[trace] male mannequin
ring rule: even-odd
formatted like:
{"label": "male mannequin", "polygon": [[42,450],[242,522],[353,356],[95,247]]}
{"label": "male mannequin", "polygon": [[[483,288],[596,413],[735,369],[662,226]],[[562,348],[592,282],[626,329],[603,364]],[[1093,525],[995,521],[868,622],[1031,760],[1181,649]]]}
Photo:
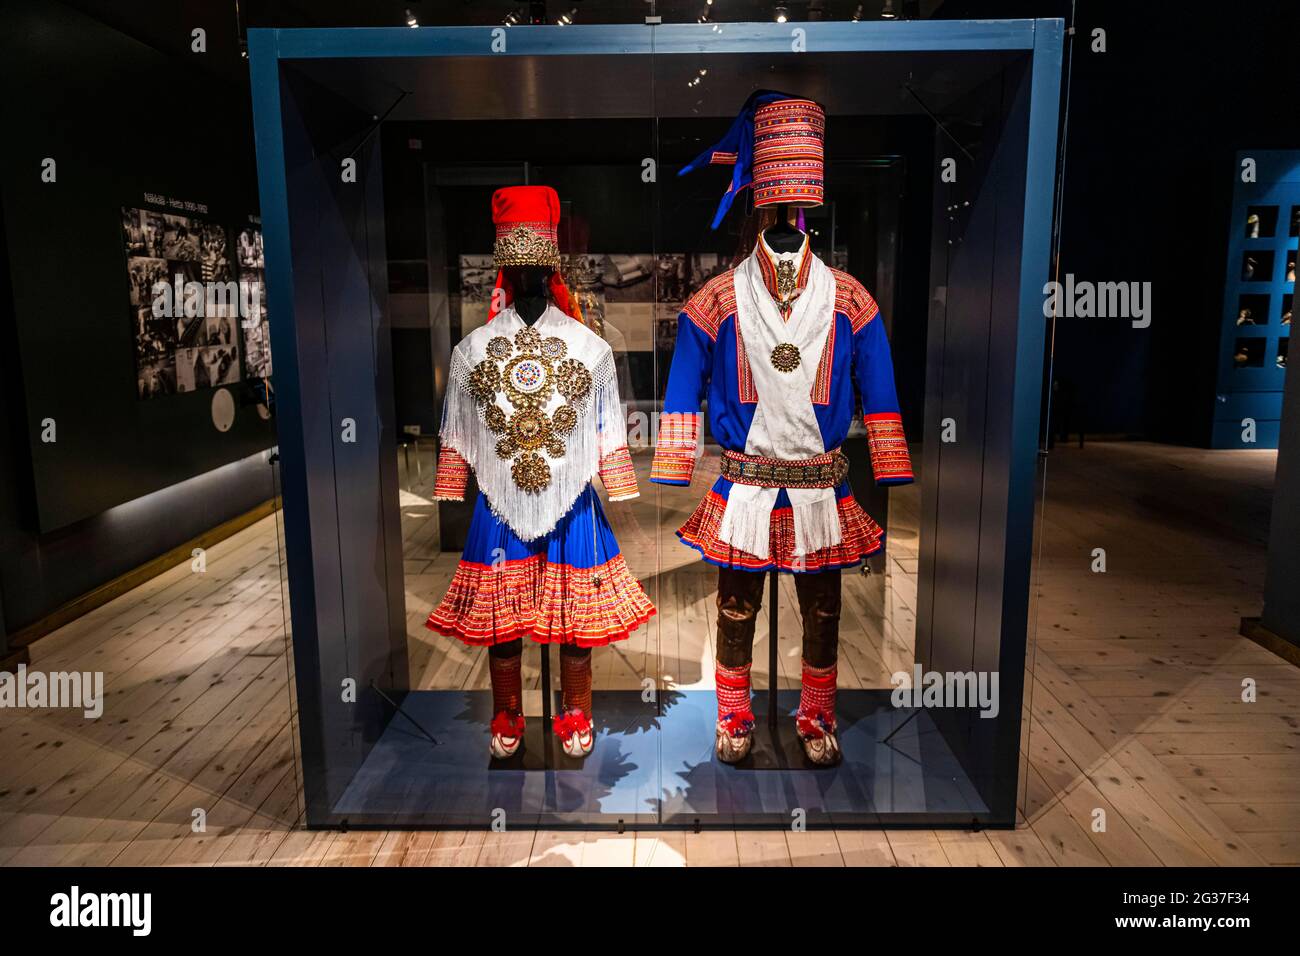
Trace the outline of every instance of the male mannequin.
{"label": "male mannequin", "polygon": [[690,485],[701,431],[701,407],[707,399],[710,432],[723,451],[721,473],[677,536],[718,568],[715,753],[721,762],[738,763],[750,752],[755,721],[751,701],[752,644],[766,571],[793,575],[803,624],[801,697],[794,721],[807,758],[817,767],[840,761],[835,712],[841,569],[854,566],[883,547],[883,530],[860,508],[847,481],[848,463],[840,449],[857,414],[865,419],[876,481],[889,485],[913,480],[894,387],[888,343],[875,301],[855,278],[826,266],[811,250],[807,235],[789,224],[789,207],[822,205],[824,114],[816,102],[762,90],[750,98],[725,138],[683,169],[684,174],[705,163],[734,165],[733,177],[713,224],[717,228],[737,194],[752,186],[755,209],[775,208],[776,220],[759,236],[752,253],[732,270],[714,277],[683,306],[650,478],[661,484]]}

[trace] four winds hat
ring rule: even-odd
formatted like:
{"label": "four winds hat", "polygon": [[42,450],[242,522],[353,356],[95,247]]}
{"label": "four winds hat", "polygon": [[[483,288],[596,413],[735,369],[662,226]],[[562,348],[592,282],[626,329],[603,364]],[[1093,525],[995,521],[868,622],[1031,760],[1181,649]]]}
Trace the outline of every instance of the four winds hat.
{"label": "four winds hat", "polygon": [[755,207],[787,204],[798,207],[810,207],[823,205],[825,116],[822,106],[811,100],[765,89],[751,94],[722,140],[703,152],[678,173],[684,175],[708,164],[734,166],[732,178],[711,227],[716,229],[725,217],[737,195],[747,187],[753,187]]}
{"label": "four winds hat", "polygon": [[560,202],[556,191],[548,186],[512,186],[498,189],[492,197],[492,215],[496,233],[493,255],[494,263],[499,270],[489,312],[489,320],[513,300],[513,291],[505,281],[502,269],[514,267],[538,267],[552,270],[548,283],[552,299],[557,307],[571,316],[578,317],[560,273],[561,261],[557,236],[557,229],[560,217]]}

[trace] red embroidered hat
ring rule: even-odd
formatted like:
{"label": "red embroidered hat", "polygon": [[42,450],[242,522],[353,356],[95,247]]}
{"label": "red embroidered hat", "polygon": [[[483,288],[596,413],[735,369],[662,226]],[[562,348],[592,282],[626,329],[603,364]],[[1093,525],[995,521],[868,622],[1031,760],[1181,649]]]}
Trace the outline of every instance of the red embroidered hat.
{"label": "red embroidered hat", "polygon": [[497,189],[492,198],[492,215],[496,230],[493,258],[499,271],[489,307],[488,321],[513,302],[514,293],[503,272],[508,267],[539,267],[553,270],[547,282],[551,299],[559,309],[575,319],[582,320],[582,312],[568,291],[560,271],[561,261],[558,247],[557,228],[560,217],[560,202],[556,191],[548,186],[514,186]]}
{"label": "red embroidered hat", "polygon": [[798,207],[822,206],[824,193],[824,158],[825,116],[821,106],[809,99],[791,98],[762,105],[754,113],[754,153],[753,186],[755,207],[787,204]]}
{"label": "red embroidered hat", "polygon": [[494,248],[494,263],[500,268],[512,266],[537,266],[558,268],[560,264],[557,236],[557,227],[560,216],[560,203],[556,191],[548,186],[514,186],[499,189],[493,194],[492,205],[493,221],[496,227],[496,238]]}

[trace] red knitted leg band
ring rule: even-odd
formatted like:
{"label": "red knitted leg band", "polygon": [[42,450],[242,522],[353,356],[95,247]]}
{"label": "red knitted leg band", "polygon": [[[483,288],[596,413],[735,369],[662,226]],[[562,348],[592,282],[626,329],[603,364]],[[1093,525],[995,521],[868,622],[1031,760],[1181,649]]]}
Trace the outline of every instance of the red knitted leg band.
{"label": "red knitted leg band", "polygon": [[522,714],[522,689],[521,668],[522,654],[509,657],[489,656],[489,667],[493,696],[494,714],[504,711],[514,714]]}
{"label": "red knitted leg band", "polygon": [[575,708],[580,709],[589,719],[592,712],[592,681],[591,654],[572,655],[561,652],[560,656],[561,666],[561,686],[563,707],[566,712]]}
{"label": "red knitted leg band", "polygon": [[715,662],[715,672],[719,721],[723,721],[733,715],[752,715],[750,674],[751,664],[746,664],[736,667],[730,667]]}
{"label": "red knitted leg band", "polygon": [[819,736],[824,732],[835,731],[835,705],[837,678],[837,666],[833,664],[824,668],[813,667],[803,660],[802,665],[802,683],[800,705],[797,717],[800,732],[807,736]]}

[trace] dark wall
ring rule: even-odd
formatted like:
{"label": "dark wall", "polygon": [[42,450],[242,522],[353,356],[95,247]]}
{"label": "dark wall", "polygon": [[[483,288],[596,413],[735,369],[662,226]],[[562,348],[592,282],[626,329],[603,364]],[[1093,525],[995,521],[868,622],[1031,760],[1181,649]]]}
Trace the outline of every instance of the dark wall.
{"label": "dark wall", "polygon": [[[175,56],[164,55],[58,3],[18,1],[5,5],[0,33],[0,76],[7,94],[0,103],[6,145],[0,160],[7,269],[3,313],[5,433],[0,433],[0,575],[11,632],[64,602],[270,497],[261,468],[225,470],[226,483],[199,482],[151,499],[151,494],[251,456],[273,444],[272,426],[259,416],[250,394],[234,387],[238,409],[233,427],[223,434],[211,424],[212,389],[144,401],[137,399],[133,333],[120,222],[122,205],[143,206],[146,191],[207,205],[208,217],[231,228],[257,210],[247,92]],[[41,183],[41,162],[47,156],[57,161],[57,182]],[[57,441],[41,442],[40,422],[49,417],[56,422]],[[102,513],[128,502],[135,503],[108,520]]]}
{"label": "dark wall", "polygon": [[[1124,433],[1156,440],[1203,445],[1209,443],[1216,380],[1225,260],[1236,149],[1300,148],[1300,114],[1294,105],[1300,70],[1294,47],[1300,31],[1300,4],[1270,0],[1196,10],[1172,1],[1081,0],[1076,4],[1051,0],[973,0],[941,4],[941,17],[1069,17],[1072,5],[1078,9],[1068,119],[1060,271],[1094,281],[1151,281],[1154,310],[1151,327],[1143,331],[1117,319],[1063,319],[1056,325],[1055,376],[1074,393],[1075,425],[1096,433]],[[1090,52],[1094,28],[1106,30],[1106,53]]]}

